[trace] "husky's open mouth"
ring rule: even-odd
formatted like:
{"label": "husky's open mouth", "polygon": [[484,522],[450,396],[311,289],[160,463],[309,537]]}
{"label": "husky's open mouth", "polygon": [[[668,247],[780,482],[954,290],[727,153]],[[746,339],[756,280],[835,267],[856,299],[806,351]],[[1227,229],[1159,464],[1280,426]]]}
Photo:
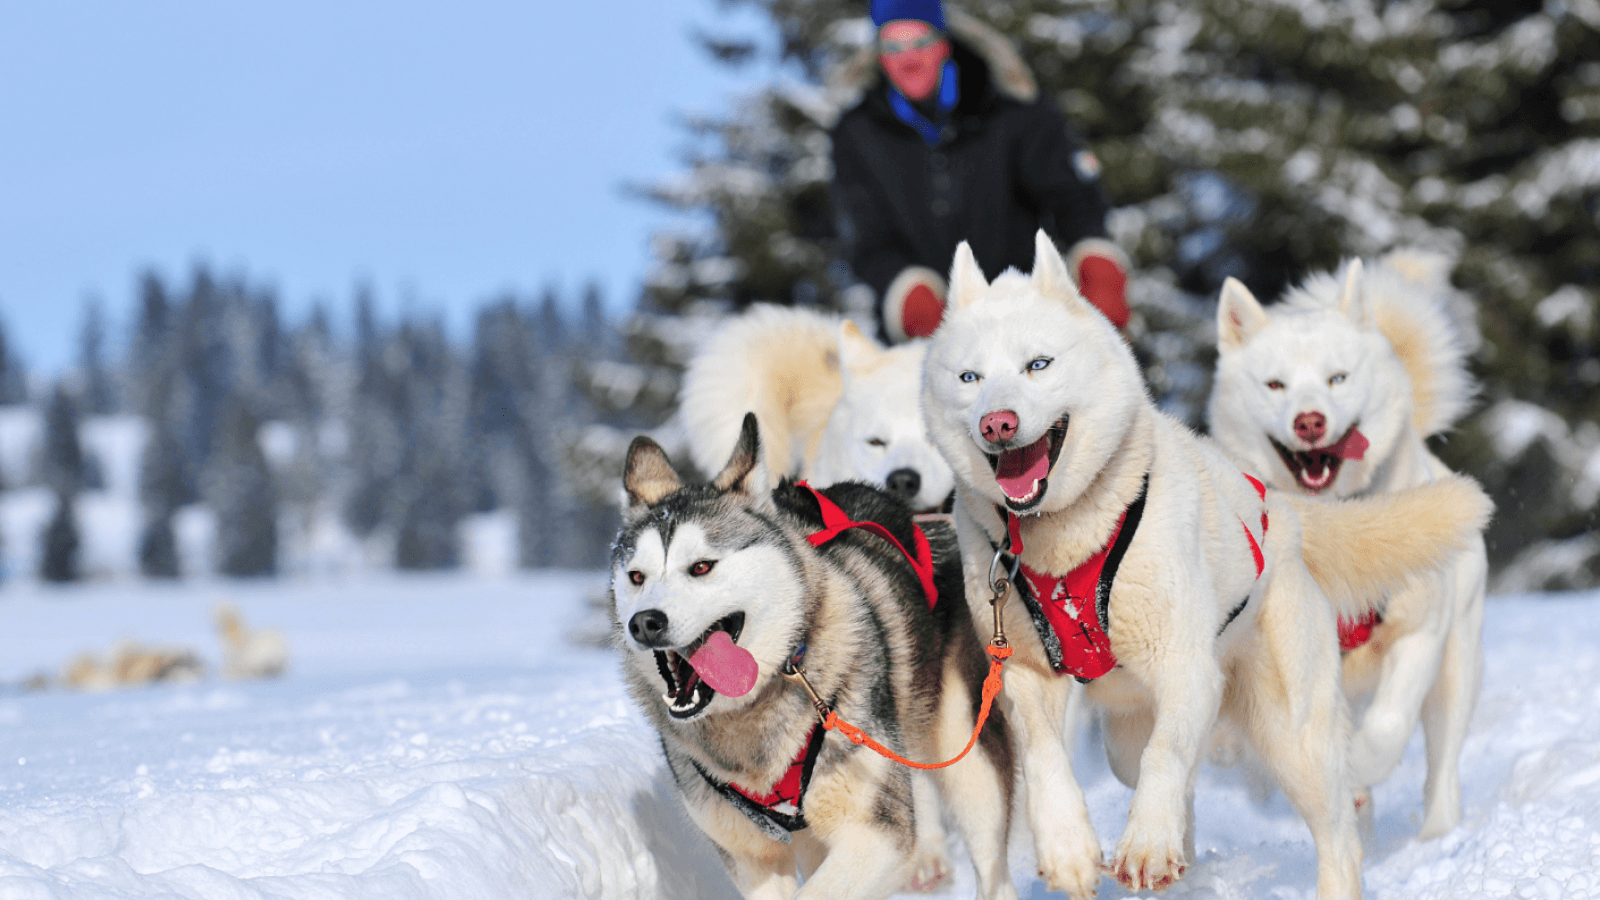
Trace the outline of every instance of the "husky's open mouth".
{"label": "husky's open mouth", "polygon": [[1274,439],[1268,438],[1288,469],[1302,487],[1311,492],[1320,492],[1331,487],[1336,480],[1343,462],[1347,459],[1362,459],[1369,442],[1354,424],[1339,440],[1326,447],[1302,451],[1291,450]]}
{"label": "husky's open mouth", "polygon": [[1048,474],[1052,469],[1062,448],[1070,416],[1065,414],[1039,439],[1024,447],[986,454],[997,484],[1005,495],[1007,507],[1015,511],[1025,511],[1040,503],[1048,484]]}
{"label": "husky's open mouth", "polygon": [[654,651],[655,662],[667,688],[663,698],[667,705],[669,714],[675,718],[684,719],[692,717],[705,709],[718,694],[691,662],[717,632],[724,633],[736,643],[746,620],[743,611],[732,614],[716,622],[693,643],[682,648]]}

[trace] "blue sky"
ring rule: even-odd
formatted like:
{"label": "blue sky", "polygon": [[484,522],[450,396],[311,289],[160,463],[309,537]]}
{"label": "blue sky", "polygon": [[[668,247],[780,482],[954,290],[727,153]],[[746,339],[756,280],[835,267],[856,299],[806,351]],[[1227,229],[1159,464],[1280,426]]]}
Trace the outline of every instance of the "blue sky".
{"label": "blue sky", "polygon": [[671,219],[668,212],[626,195],[623,187],[677,173],[686,139],[674,118],[683,112],[727,110],[729,98],[772,76],[769,65],[731,71],[716,65],[690,40],[694,30],[766,37],[761,18],[747,11],[726,12],[713,0],[620,0],[610,3],[502,2],[424,3],[414,0],[242,3],[169,0],[44,3],[0,0],[0,316],[13,347],[35,371],[52,372],[73,364],[85,297],[97,296],[118,334],[131,317],[136,275],[147,267],[182,285],[197,262],[277,288],[284,317],[296,322],[320,299],[344,325],[356,283],[371,283],[384,315],[403,309],[440,310],[459,335],[480,303],[507,288],[529,295],[552,283],[573,295],[591,278],[602,284],[614,312],[629,308],[648,265],[648,235]]}

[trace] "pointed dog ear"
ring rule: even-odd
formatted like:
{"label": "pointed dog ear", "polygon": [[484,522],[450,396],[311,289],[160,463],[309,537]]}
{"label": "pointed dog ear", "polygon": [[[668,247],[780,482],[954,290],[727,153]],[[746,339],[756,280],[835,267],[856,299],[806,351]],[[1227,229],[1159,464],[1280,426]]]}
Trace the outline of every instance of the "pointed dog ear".
{"label": "pointed dog ear", "polygon": [[1229,352],[1239,348],[1267,323],[1267,315],[1259,302],[1243,283],[1232,277],[1228,277],[1223,284],[1219,298],[1217,317],[1218,347],[1221,352]]}
{"label": "pointed dog ear", "polygon": [[862,332],[855,322],[847,319],[840,324],[839,341],[839,371],[842,380],[847,384],[855,373],[873,362],[884,352],[882,347],[874,340]]}
{"label": "pointed dog ear", "polygon": [[756,498],[766,497],[771,492],[771,480],[762,458],[758,422],[754,413],[747,412],[744,418],[738,443],[725,467],[713,480],[712,484],[718,491],[744,494]]}
{"label": "pointed dog ear", "polygon": [[1346,266],[1344,280],[1341,286],[1339,298],[1339,309],[1350,321],[1361,327],[1366,328],[1372,325],[1367,302],[1364,279],[1364,267],[1360,259],[1351,259]]}
{"label": "pointed dog ear", "polygon": [[1042,228],[1035,235],[1035,256],[1031,275],[1033,286],[1038,292],[1046,296],[1059,296],[1080,297],[1075,281],[1068,271],[1065,262],[1053,240]]}
{"label": "pointed dog ear", "polygon": [[665,452],[655,441],[641,434],[633,440],[626,457],[623,485],[623,514],[630,519],[680,489],[682,485]]}
{"label": "pointed dog ear", "polygon": [[989,285],[975,258],[970,246],[966,241],[962,241],[956,249],[952,264],[950,279],[950,304],[952,308],[960,309],[971,305],[983,295]]}

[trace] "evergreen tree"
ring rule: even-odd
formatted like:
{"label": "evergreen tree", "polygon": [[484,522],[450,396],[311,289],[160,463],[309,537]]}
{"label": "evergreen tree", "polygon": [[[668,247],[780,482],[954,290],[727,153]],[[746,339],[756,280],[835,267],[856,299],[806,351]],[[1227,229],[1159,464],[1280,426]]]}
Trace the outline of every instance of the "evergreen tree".
{"label": "evergreen tree", "polygon": [[80,577],[78,555],[80,547],[79,527],[75,516],[73,494],[57,491],[56,496],[56,511],[41,536],[42,551],[39,576],[46,581],[60,583],[75,581]]}
{"label": "evergreen tree", "polygon": [[85,488],[85,455],[78,434],[79,419],[76,405],[67,389],[58,383],[52,391],[51,400],[45,413],[43,442],[40,461],[40,481],[58,495],[74,495]]}
{"label": "evergreen tree", "polygon": [[0,322],[0,405],[23,403],[27,401],[27,385],[25,372],[21,361],[11,348],[3,322]]}
{"label": "evergreen tree", "polygon": [[140,461],[139,478],[139,497],[145,517],[139,540],[138,553],[141,574],[151,578],[177,578],[181,573],[176,539],[173,529],[173,517],[177,508],[185,502],[182,469],[182,449],[167,420],[160,416],[146,418],[149,431]]}
{"label": "evergreen tree", "polygon": [[40,464],[41,481],[56,497],[55,513],[41,536],[40,577],[51,582],[76,581],[80,576],[78,555],[81,543],[80,532],[74,508],[74,497],[85,485],[85,460],[78,434],[78,418],[76,406],[65,386],[59,383],[54,388],[45,415],[43,442]]}
{"label": "evergreen tree", "polygon": [[242,398],[233,398],[227,405],[217,443],[208,461],[203,480],[204,498],[215,514],[217,567],[221,574],[248,577],[275,574],[277,564],[277,499],[275,486],[258,438],[259,422]]}
{"label": "evergreen tree", "polygon": [[101,302],[98,297],[91,296],[85,302],[83,323],[79,338],[79,353],[80,403],[83,411],[90,415],[106,415],[117,411],[118,399],[105,358],[106,325]]}

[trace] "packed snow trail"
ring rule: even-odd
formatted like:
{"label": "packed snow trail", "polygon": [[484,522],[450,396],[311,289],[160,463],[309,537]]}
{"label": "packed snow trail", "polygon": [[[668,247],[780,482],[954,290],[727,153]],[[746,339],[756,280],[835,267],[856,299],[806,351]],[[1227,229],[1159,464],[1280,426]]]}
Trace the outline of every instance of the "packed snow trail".
{"label": "packed snow trail", "polygon": [[[597,630],[599,575],[571,574],[488,579],[378,576],[342,582],[86,586],[58,592],[12,583],[0,597],[0,682],[0,898],[341,898],[730,898],[735,896],[709,846],[685,818],[668,785],[656,742],[625,697],[612,654],[571,636]],[[1419,736],[1394,775],[1375,790],[1376,830],[1363,870],[1367,897],[1600,897],[1600,593],[1490,601],[1484,689],[1463,758],[1464,824],[1439,841],[1416,843],[1424,765]],[[1162,898],[1312,897],[1315,859],[1307,830],[1280,795],[1259,802],[1248,779],[1236,771],[1205,769],[1197,789],[1198,864]],[[220,650],[210,626],[210,606],[224,595],[238,603],[251,624],[284,631],[292,654],[289,674],[277,681],[156,686],[95,694],[22,690],[23,677],[59,668],[75,651],[107,648],[120,637],[192,647],[214,667]],[[1119,836],[1131,794],[1110,776],[1091,729],[1083,729],[1076,764],[1106,850]],[[1013,836],[1013,873],[1024,898],[1055,898],[1034,877],[1029,836],[1021,826]],[[958,849],[955,880],[938,898],[972,896],[971,876]],[[1106,880],[1100,897],[1150,896],[1128,894]]]}

